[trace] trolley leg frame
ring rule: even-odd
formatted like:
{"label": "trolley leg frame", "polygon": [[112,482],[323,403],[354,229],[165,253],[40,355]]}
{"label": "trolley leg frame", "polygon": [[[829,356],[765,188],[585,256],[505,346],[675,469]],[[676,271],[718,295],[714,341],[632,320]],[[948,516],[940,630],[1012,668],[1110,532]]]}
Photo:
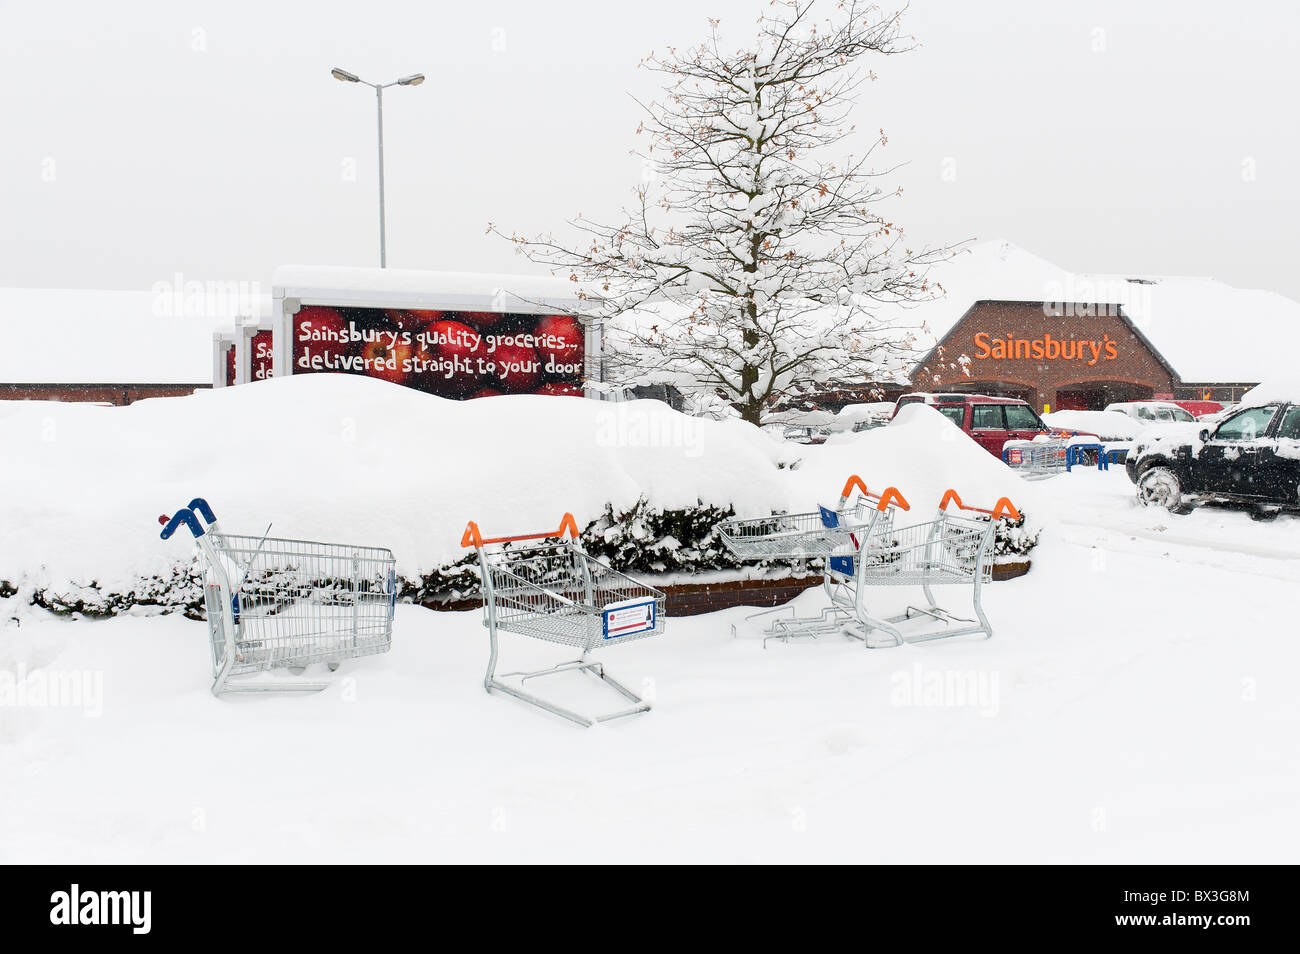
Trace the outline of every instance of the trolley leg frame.
{"label": "trolley leg frame", "polygon": [[[585,654],[578,659],[560,663],[554,666],[528,672],[520,671],[497,675],[495,670],[499,652],[498,634],[493,626],[485,622],[489,629],[491,645],[490,660],[484,683],[486,692],[498,691],[585,727],[648,711],[651,705],[607,672],[604,662],[586,659]],[[633,705],[613,712],[595,716],[584,715],[541,696],[524,690],[523,685],[530,680],[574,671],[584,672],[608,686]],[[518,677],[518,686],[502,681],[511,677]]]}

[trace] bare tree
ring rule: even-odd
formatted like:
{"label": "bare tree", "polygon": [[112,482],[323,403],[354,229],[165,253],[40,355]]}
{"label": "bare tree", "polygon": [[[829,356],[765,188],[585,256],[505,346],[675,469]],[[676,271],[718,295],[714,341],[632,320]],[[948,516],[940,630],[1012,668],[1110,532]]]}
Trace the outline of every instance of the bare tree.
{"label": "bare tree", "polygon": [[887,140],[882,129],[861,155],[825,162],[822,155],[856,132],[849,120],[861,84],[875,75],[859,67],[866,54],[894,54],[912,48],[900,32],[900,17],[854,0],[841,0],[829,20],[813,20],[814,0],[773,0],[770,14],[760,17],[753,45],[727,53],[715,19],[704,44],[648,57],[641,65],[668,78],[663,99],[643,105],[646,116],[637,132],[650,140],[641,155],[652,174],[618,224],[604,225],[580,216],[570,224],[582,233],[576,244],[508,235],[522,253],[600,291],[592,307],[608,327],[609,378],[618,385],[671,384],[700,400],[721,399],[754,424],[783,400],[827,386],[858,386],[899,377],[915,359],[912,332],[877,316],[879,308],[934,295],[926,266],[948,255],[947,249],[908,249],[901,228],[875,210],[881,201],[898,194],[876,184],[888,172],[868,165]]}

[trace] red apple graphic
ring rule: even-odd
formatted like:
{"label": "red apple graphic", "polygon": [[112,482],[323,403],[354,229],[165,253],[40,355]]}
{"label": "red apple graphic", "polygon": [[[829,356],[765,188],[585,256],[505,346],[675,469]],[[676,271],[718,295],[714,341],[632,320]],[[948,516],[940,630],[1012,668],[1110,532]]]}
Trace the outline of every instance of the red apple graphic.
{"label": "red apple graphic", "polygon": [[[537,351],[545,370],[547,365],[560,366],[581,366],[584,354],[584,336],[582,328],[576,318],[563,315],[551,315],[540,318],[536,325],[534,333],[539,340]],[[547,372],[564,377],[572,377],[582,372],[560,370]]]}
{"label": "red apple graphic", "polygon": [[534,349],[514,343],[502,342],[489,357],[496,366],[495,375],[498,387],[505,393],[526,393],[534,389],[541,380],[541,364]]}
{"label": "red apple graphic", "polygon": [[377,363],[363,370],[363,374],[398,384],[405,384],[408,377],[407,362],[412,356],[414,348],[413,344],[402,340],[400,333],[395,343],[389,334],[381,333],[376,340],[362,343],[360,354],[362,358]]}
{"label": "red apple graphic", "polygon": [[396,328],[410,332],[413,336],[424,329],[429,325],[444,318],[444,312],[438,311],[389,310],[385,312],[385,317],[390,325]]}
{"label": "red apple graphic", "polygon": [[477,330],[485,332],[491,329],[508,316],[504,313],[490,312],[462,312],[455,316],[462,322],[468,324]]}
{"label": "red apple graphic", "polygon": [[584,397],[584,391],[580,386],[568,382],[554,381],[545,383],[536,389],[533,393],[542,395],[563,396]]}
{"label": "red apple graphic", "polygon": [[300,366],[300,358],[323,354],[328,351],[336,356],[350,353],[351,345],[338,339],[348,327],[347,321],[334,309],[321,306],[303,306],[293,319],[293,353],[294,373],[301,373],[312,369]]}
{"label": "red apple graphic", "polygon": [[[478,370],[478,357],[486,356],[482,336],[466,324],[451,320],[439,320],[429,325],[423,332],[428,343],[423,350],[442,363],[441,367],[431,370],[422,376],[425,389],[449,396],[463,396],[479,389],[483,382]],[[457,362],[457,370],[447,378],[447,362]]]}

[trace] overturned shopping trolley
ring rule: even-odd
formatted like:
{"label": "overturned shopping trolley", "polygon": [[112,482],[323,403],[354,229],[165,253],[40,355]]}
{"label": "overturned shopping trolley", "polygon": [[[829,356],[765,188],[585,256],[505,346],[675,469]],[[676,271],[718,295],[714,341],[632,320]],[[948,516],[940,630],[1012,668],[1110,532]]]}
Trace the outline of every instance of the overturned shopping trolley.
{"label": "overturned shopping trolley", "polygon": [[[1019,514],[1009,500],[1001,498],[992,510],[966,507],[953,489],[946,492],[935,518],[900,527],[894,512],[912,509],[895,487],[877,495],[869,493],[857,476],[848,480],[837,509],[822,508],[817,514],[782,515],[757,521],[726,521],[721,528],[723,539],[739,557],[820,556],[825,560],[824,588],[831,604],[817,617],[786,616],[779,610],[761,614],[775,617],[765,631],[765,640],[838,633],[860,639],[869,648],[876,648],[871,635],[883,633],[893,645],[977,633],[990,637],[993,631],[982,609],[981,587],[991,580],[993,546],[997,522],[1003,516],[1019,520]],[[866,599],[869,587],[919,585],[926,600],[923,605],[909,605],[901,616],[879,617],[868,610]],[[939,605],[930,587],[943,584],[969,585],[974,617],[961,617]],[[855,486],[863,493],[854,509],[845,507]],[[916,630],[915,622],[930,624],[927,630]],[[812,526],[815,517],[821,527]]]}
{"label": "overturned shopping trolley", "polygon": [[[642,584],[590,557],[574,542],[578,534],[574,516],[566,513],[557,531],[485,539],[474,521],[469,523],[461,540],[462,546],[475,548],[479,558],[484,607],[484,625],[489,630],[490,654],[484,685],[488,691],[498,690],[584,726],[649,710],[650,704],[608,674],[603,664],[586,658],[595,649],[662,633],[664,625],[664,593]],[[602,715],[589,717],[524,690],[526,682],[544,676],[574,671],[591,675],[632,704]],[[512,632],[580,650],[580,658],[537,671],[496,674],[500,632]],[[544,541],[525,547],[511,546],[526,541]]]}
{"label": "overturned shopping trolley", "polygon": [[170,518],[162,517],[164,541],[183,523],[192,533],[199,547],[214,674],[212,692],[322,690],[328,683],[294,678],[270,679],[255,676],[276,669],[296,670],[324,662],[334,669],[345,659],[386,652],[390,647],[397,590],[394,557],[388,549],[230,534],[220,528],[207,501],[197,498]]}
{"label": "overturned shopping trolley", "polygon": [[[854,607],[864,643],[872,649],[871,634],[878,631],[889,638],[893,646],[975,633],[990,639],[993,631],[982,608],[981,593],[983,585],[991,582],[993,549],[997,523],[1002,516],[1019,521],[1020,514],[1008,498],[1000,498],[991,511],[964,505],[955,490],[947,490],[933,519],[905,526],[873,522],[862,535],[854,569]],[[889,617],[876,617],[865,607],[868,587],[919,585],[925,598],[924,605],[909,605],[903,614]],[[973,618],[959,616],[937,604],[931,586],[954,583],[970,589]],[[937,623],[938,627],[918,631],[909,625],[916,622]]]}
{"label": "overturned shopping trolley", "polygon": [[854,560],[868,529],[882,530],[893,525],[894,511],[908,507],[896,488],[889,488],[879,495],[870,491],[858,475],[848,477],[835,508],[820,507],[818,511],[749,519],[728,519],[718,526],[723,543],[740,559],[820,559],[824,564],[823,587],[831,604],[815,617],[799,617],[791,607],[766,610],[748,617],[747,621],[768,617],[769,624],[764,630],[764,647],[768,640],[841,634],[862,638],[855,607]]}

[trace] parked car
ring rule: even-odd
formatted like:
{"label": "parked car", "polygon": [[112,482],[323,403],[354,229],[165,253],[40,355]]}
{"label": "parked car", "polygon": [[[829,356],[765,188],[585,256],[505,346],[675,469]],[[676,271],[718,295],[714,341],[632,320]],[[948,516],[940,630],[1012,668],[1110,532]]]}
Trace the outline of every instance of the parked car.
{"label": "parked car", "polygon": [[1146,423],[1193,423],[1196,419],[1191,412],[1172,402],[1159,401],[1116,402],[1107,406],[1105,411],[1122,413],[1136,420]]}
{"label": "parked car", "polygon": [[1143,505],[1164,507],[1174,513],[1188,513],[1197,503],[1208,501],[1245,504],[1252,508],[1252,515],[1263,519],[1284,510],[1300,510],[1300,394],[1295,402],[1277,402],[1241,408],[1213,427],[1202,427],[1192,440],[1173,434],[1146,437],[1137,443],[1125,462],[1126,473],[1136,486],[1138,498]]}
{"label": "parked car", "polygon": [[788,425],[783,428],[782,435],[784,440],[809,445],[825,444],[832,431],[827,427],[796,425]]}
{"label": "parked car", "polygon": [[1030,440],[1042,434],[1064,433],[1047,426],[1029,404],[1022,400],[976,394],[950,393],[912,393],[898,398],[895,414],[909,404],[924,403],[935,408],[991,453],[1001,460],[1004,444],[1010,440]]}
{"label": "parked car", "polygon": [[1239,405],[1235,402],[1218,411],[1199,415],[1197,417],[1197,421],[1203,423],[1216,424],[1225,419],[1236,411]]}
{"label": "parked car", "polygon": [[1189,400],[1175,399],[1170,402],[1177,405],[1190,413],[1199,420],[1209,415],[1218,413],[1224,410],[1225,406],[1220,402],[1204,400]]}

